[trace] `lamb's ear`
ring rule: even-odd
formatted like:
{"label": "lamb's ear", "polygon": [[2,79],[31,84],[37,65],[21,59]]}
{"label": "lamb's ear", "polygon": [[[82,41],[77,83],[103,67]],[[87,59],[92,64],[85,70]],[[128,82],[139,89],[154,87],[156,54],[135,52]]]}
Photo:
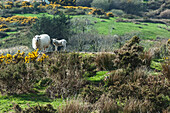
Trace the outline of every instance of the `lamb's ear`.
{"label": "lamb's ear", "polygon": [[35,35],[34,38],[39,37],[39,35]]}

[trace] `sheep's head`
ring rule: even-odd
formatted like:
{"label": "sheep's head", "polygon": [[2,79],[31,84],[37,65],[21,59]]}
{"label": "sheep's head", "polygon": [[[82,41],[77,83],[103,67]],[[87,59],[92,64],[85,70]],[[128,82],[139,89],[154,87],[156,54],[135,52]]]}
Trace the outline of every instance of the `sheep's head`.
{"label": "sheep's head", "polygon": [[39,45],[40,37],[41,36],[37,35],[34,37],[36,41],[35,42],[37,48]]}
{"label": "sheep's head", "polygon": [[53,45],[56,45],[57,47],[58,43],[55,39],[52,39],[53,43]]}

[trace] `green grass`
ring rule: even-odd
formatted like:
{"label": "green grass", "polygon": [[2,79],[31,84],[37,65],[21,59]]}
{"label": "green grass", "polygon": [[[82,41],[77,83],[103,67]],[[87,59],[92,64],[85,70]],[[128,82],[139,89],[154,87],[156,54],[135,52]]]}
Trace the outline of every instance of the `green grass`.
{"label": "green grass", "polygon": [[54,108],[58,108],[56,107],[63,103],[63,100],[62,99],[58,99],[52,100],[45,96],[44,93],[40,92],[42,93],[34,94],[23,94],[19,95],[7,96],[0,96],[0,113],[9,112],[9,111],[13,111],[13,103],[19,104],[21,107],[22,108],[28,108],[28,104],[30,106],[34,106],[39,104],[40,105],[52,104]]}
{"label": "green grass", "polygon": [[13,14],[15,15],[27,17],[36,17],[49,16],[54,16],[47,13],[40,13],[38,14]]}
{"label": "green grass", "polygon": [[162,62],[165,60],[161,59],[153,59],[151,62],[150,68],[151,67],[153,69],[155,69],[159,71],[163,70],[162,69],[161,61]]}
{"label": "green grass", "polygon": [[95,76],[87,78],[87,80],[94,82],[97,82],[103,80],[105,76],[109,75],[107,73],[110,71],[100,71],[98,72],[97,72]]}

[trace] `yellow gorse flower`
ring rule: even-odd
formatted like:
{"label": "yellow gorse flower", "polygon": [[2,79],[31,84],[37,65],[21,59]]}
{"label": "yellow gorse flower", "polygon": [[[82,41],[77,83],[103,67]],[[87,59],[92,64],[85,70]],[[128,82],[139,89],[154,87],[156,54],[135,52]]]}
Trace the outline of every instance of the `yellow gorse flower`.
{"label": "yellow gorse flower", "polygon": [[30,51],[26,57],[24,52],[20,53],[20,50],[18,50],[18,52],[12,56],[11,54],[5,54],[7,55],[0,54],[0,63],[1,65],[4,61],[5,64],[17,63],[21,61],[25,62],[26,63],[34,62],[38,61],[39,62],[43,62],[44,60],[49,58],[49,56],[45,54],[41,54],[43,55],[39,57],[38,50],[38,48],[35,52],[35,50],[31,52]]}

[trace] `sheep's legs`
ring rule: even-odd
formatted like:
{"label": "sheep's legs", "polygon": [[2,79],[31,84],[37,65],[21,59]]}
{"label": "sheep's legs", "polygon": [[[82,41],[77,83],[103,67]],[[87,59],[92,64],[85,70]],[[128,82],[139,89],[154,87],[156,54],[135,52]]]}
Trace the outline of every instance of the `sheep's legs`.
{"label": "sheep's legs", "polygon": [[63,46],[63,51],[67,50],[66,49],[66,45]]}

